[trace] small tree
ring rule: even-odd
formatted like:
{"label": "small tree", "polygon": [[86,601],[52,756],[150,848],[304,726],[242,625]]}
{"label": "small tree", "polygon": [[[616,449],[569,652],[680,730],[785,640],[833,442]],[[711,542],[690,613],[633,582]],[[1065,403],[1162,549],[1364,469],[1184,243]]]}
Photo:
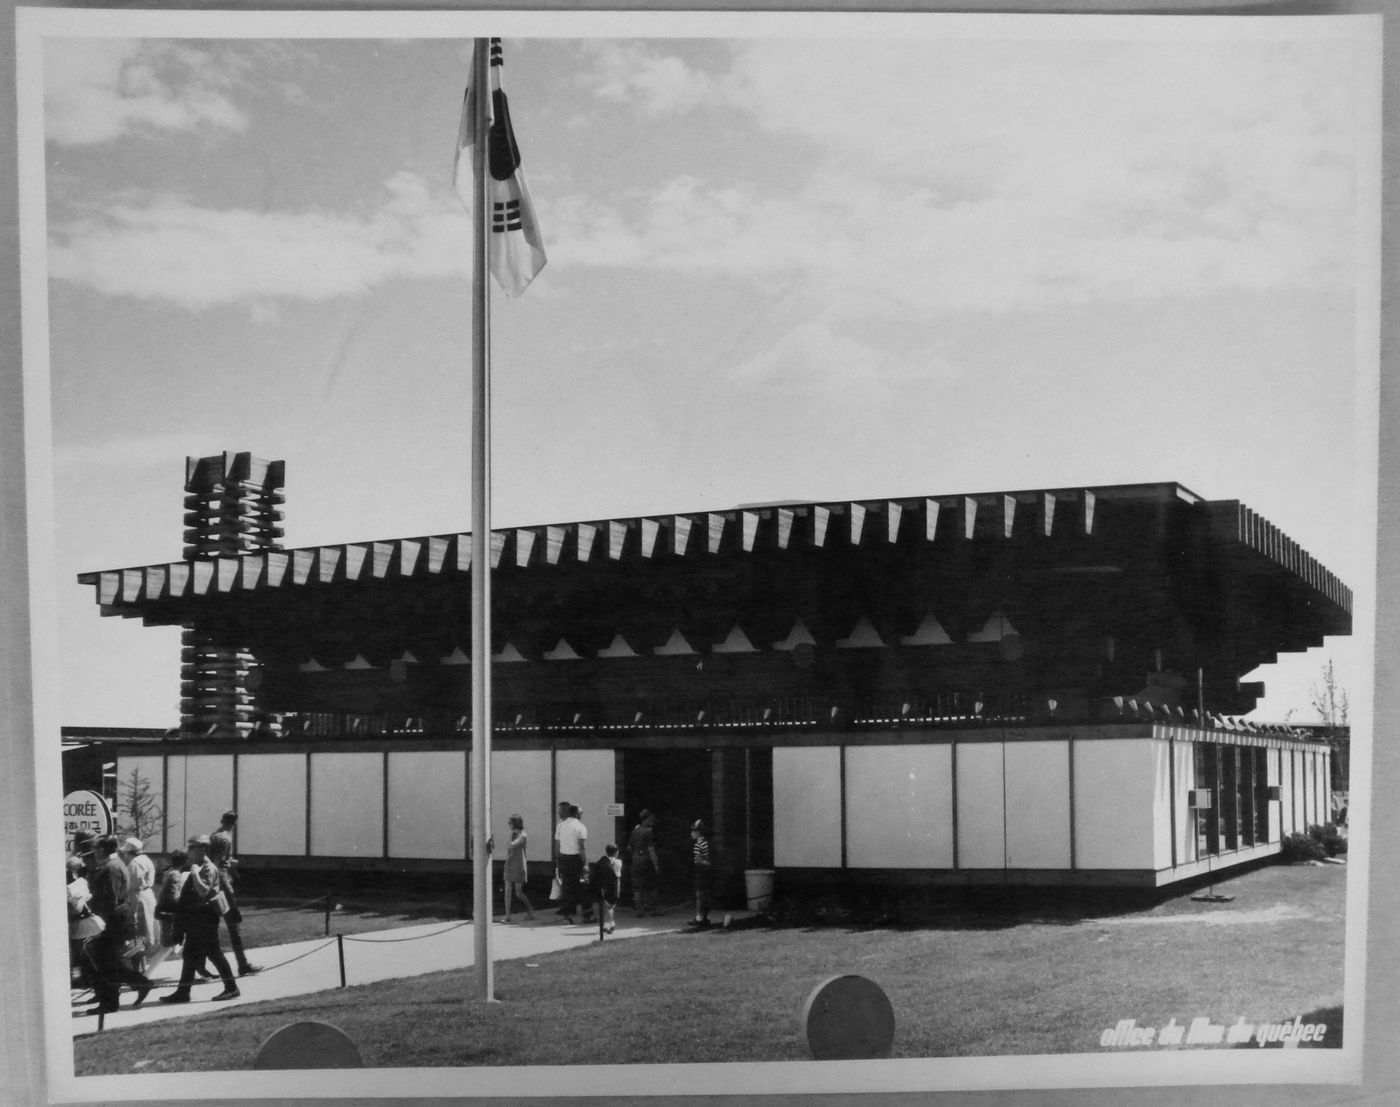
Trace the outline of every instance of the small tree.
{"label": "small tree", "polygon": [[1346,690],[1338,685],[1334,670],[1333,662],[1329,659],[1322,671],[1321,682],[1310,687],[1310,701],[1324,728],[1324,735],[1332,754],[1334,791],[1349,791],[1349,699]]}
{"label": "small tree", "polygon": [[119,835],[135,837],[148,844],[164,833],[168,826],[160,799],[150,780],[133,767],[127,779],[117,781],[117,831]]}

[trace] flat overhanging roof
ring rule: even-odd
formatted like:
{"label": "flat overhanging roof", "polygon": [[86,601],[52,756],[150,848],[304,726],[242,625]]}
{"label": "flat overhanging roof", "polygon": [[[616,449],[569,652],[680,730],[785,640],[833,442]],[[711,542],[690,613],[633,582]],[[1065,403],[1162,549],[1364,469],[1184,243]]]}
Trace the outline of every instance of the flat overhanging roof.
{"label": "flat overhanging roof", "polygon": [[[1197,506],[1209,516],[1211,541],[1239,572],[1277,577],[1304,591],[1348,626],[1328,633],[1348,633],[1353,592],[1280,529],[1237,500],[1206,501],[1177,483],[1161,483],[745,506],[725,510],[605,519],[498,529],[491,534],[491,567],[546,571],[564,565],[590,566],[685,559],[701,562],[720,556],[923,545],[935,550],[954,545],[1060,540],[1087,548],[1121,505]],[[471,533],[456,533],[331,544],[81,573],[78,582],[93,586],[104,615],[142,616],[151,622],[179,622],[169,610],[221,597],[296,591],[331,585],[461,577],[471,570]],[[1066,574],[1112,573],[1122,568],[1114,564],[1076,563],[1072,558],[1054,571]]]}

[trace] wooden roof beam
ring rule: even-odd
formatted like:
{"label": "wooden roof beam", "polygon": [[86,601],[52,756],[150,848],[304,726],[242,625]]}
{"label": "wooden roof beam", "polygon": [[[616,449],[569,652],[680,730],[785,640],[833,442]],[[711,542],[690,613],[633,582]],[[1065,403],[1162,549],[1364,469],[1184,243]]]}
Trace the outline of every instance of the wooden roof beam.
{"label": "wooden roof beam", "polygon": [[121,600],[125,603],[136,603],[140,600],[144,581],[144,573],[139,569],[126,569],[121,571]]}
{"label": "wooden roof beam", "polygon": [[446,566],[448,555],[454,540],[449,536],[432,536],[427,539],[428,558],[427,563],[428,572],[432,574],[440,574]]}
{"label": "wooden roof beam", "polygon": [[962,540],[970,540],[974,537],[978,507],[977,501],[971,497],[959,497],[953,505],[958,514],[957,520],[958,524],[957,537]]}
{"label": "wooden roof beam", "polygon": [[849,533],[850,545],[858,547],[861,543],[866,517],[868,512],[865,505],[856,502],[852,502],[846,505],[849,521]]}
{"label": "wooden roof beam", "polygon": [[693,528],[693,520],[686,516],[678,515],[671,517],[671,526],[672,552],[675,556],[682,557],[686,556],[691,544],[691,535]]}
{"label": "wooden roof beam", "polygon": [[356,543],[344,546],[345,562],[344,579],[351,581],[358,580],[368,558],[370,551],[368,545]]}
{"label": "wooden roof beam", "polygon": [[392,542],[381,542],[377,541],[370,544],[371,556],[371,574],[376,579],[385,579],[389,574],[397,544]]}
{"label": "wooden roof beam", "polygon": [[566,539],[572,528],[562,525],[550,525],[545,527],[544,559],[548,565],[557,565],[562,558]]}
{"label": "wooden roof beam", "polygon": [[925,540],[930,543],[936,541],[940,507],[939,501],[931,498],[925,498],[922,505],[925,519],[924,536]]}
{"label": "wooden roof beam", "polygon": [[885,506],[886,514],[886,541],[891,544],[897,543],[900,536],[900,528],[905,507],[897,501],[888,501]]}
{"label": "wooden roof beam", "polygon": [[586,563],[591,555],[593,544],[598,532],[598,526],[588,523],[575,524],[576,550],[577,560],[581,563]]}
{"label": "wooden roof beam", "polygon": [[1013,535],[1017,505],[1015,496],[1003,494],[994,497],[991,504],[993,533],[997,538],[1010,539]]}
{"label": "wooden roof beam", "polygon": [[121,586],[121,575],[119,571],[110,571],[100,573],[97,578],[98,604],[104,607],[111,606],[118,597]]}
{"label": "wooden roof beam", "polygon": [[759,525],[761,517],[758,511],[745,510],[740,513],[740,535],[741,547],[744,552],[753,552],[756,544]]}
{"label": "wooden roof beam", "polygon": [[711,512],[706,515],[707,535],[707,550],[712,555],[718,554],[724,537],[725,529],[728,518],[724,513]]}
{"label": "wooden roof beam", "polygon": [[241,558],[241,571],[239,575],[239,586],[246,591],[251,591],[257,588],[267,564],[265,555],[253,555]]}
{"label": "wooden roof beam", "polygon": [[221,557],[213,563],[217,568],[214,583],[218,592],[228,593],[234,591],[234,585],[238,585],[238,558],[230,557]]}
{"label": "wooden roof beam", "polygon": [[261,556],[265,566],[265,580],[269,588],[280,588],[286,579],[287,571],[291,563],[291,557],[289,553],[271,551]]}
{"label": "wooden roof beam", "polygon": [[322,546],[317,552],[317,578],[322,583],[331,583],[334,579],[343,555],[343,548],[334,546]]}
{"label": "wooden roof beam", "polygon": [[788,549],[791,539],[796,512],[793,508],[778,508],[775,515],[777,547],[781,550]]}
{"label": "wooden roof beam", "polygon": [[609,559],[615,561],[621,560],[625,551],[629,529],[628,521],[620,520],[609,520],[608,525],[608,539],[607,550]]}
{"label": "wooden roof beam", "polygon": [[660,521],[653,518],[642,518],[639,525],[639,545],[640,555],[645,559],[651,559],[656,555],[658,548],[658,542],[662,529]]}

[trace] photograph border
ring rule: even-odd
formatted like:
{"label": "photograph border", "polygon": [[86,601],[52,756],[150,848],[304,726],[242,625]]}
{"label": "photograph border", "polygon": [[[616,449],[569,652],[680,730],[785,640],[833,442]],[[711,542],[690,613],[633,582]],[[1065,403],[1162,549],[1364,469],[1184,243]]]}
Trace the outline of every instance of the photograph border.
{"label": "photograph border", "polygon": [[[1368,878],[1396,871],[1396,828],[1381,821],[1390,805],[1371,804],[1363,788],[1351,809],[1370,832],[1360,836],[1348,887],[1348,1004],[1365,994],[1364,1048],[1246,1057],[1221,1053],[1074,1055],[1046,1058],[917,1059],[875,1062],[781,1062],[762,1065],[568,1066],[548,1069],[392,1069],[310,1074],[241,1073],[217,1086],[244,1098],[405,1098],[404,1081],[415,1084],[410,1103],[471,1097],[472,1102],[544,1102],[604,1095],[622,1102],[665,1095],[686,1103],[766,1092],[765,1102],[799,1102],[819,1094],[876,1095],[872,1102],[994,1094],[1006,1103],[1028,1095],[1036,1102],[1174,1102],[1187,1085],[1200,1102],[1239,1102],[1242,1086],[1261,1087],[1273,1103],[1324,1103],[1375,1095],[1400,1086],[1400,1065],[1391,1046],[1400,1000],[1393,944],[1397,899],[1394,887]],[[0,700],[5,739],[0,748],[0,825],[9,848],[0,852],[0,928],[19,939],[6,959],[6,1010],[0,1050],[0,1086],[16,1089],[20,1103],[147,1099],[171,1102],[181,1075],[62,1078],[55,1066],[52,1034],[58,1014],[38,966],[62,954],[63,938],[43,930],[38,903],[49,869],[39,861],[62,853],[57,822],[37,816],[61,797],[58,747],[39,746],[30,736],[58,733],[52,696],[35,695],[58,650],[52,627],[43,625],[54,587],[45,576],[53,527],[50,475],[42,463],[51,452],[46,390],[47,306],[42,284],[26,283],[19,255],[35,248],[17,214],[26,188],[24,135],[10,130],[17,168],[6,195],[12,250],[6,252],[4,329],[7,371],[0,379],[0,566],[0,620],[6,636]],[[1376,309],[1381,345],[1379,381],[1379,573],[1375,593],[1376,675],[1358,719],[1376,728],[1394,699],[1395,573],[1396,478],[1394,385],[1396,328],[1393,280],[1385,280]],[[1393,14],[1379,5],[1249,4],[1234,8],[1175,3],[1135,5],[1131,15],[1381,15],[1385,18],[1384,132],[1384,275],[1394,271],[1394,134],[1397,46]],[[344,24],[374,25],[380,16],[438,25],[434,37],[450,37],[443,22],[467,25],[499,10],[519,19],[566,18],[542,5],[440,8],[305,6],[313,19],[343,13]],[[10,6],[10,120],[33,108],[34,84],[16,62],[15,17],[46,23],[80,8]],[[1390,796],[1400,767],[1389,743],[1376,734],[1371,746],[1370,795]],[[198,22],[203,36],[220,11],[150,6],[167,36]],[[599,33],[635,33],[636,22],[664,6],[611,7],[600,19]],[[698,4],[669,10],[699,11],[722,37],[754,16]],[[1015,11],[1000,5],[921,5],[900,11],[899,16]],[[1107,5],[1039,6],[1035,12],[1119,16],[1123,9]],[[1036,1082],[1008,1089],[1004,1071],[1023,1062],[1036,1066]],[[1353,963],[1353,926],[1367,932],[1364,974]],[[237,16],[300,15],[277,5],[263,10],[239,9]],[[825,12],[855,15],[880,10],[876,5],[824,7]],[[1257,1086],[1262,1061],[1287,1078]],[[1144,1087],[1133,1077],[1146,1067],[1163,1084]],[[931,1063],[943,1070],[934,1091],[923,1072]],[[528,1096],[512,1095],[512,1086],[541,1079]],[[785,1091],[796,1081],[809,1086],[801,1097]],[[1358,780],[1366,780],[1366,757],[1356,758]],[[777,13],[801,11],[799,6],[766,5]],[[1052,1099],[1051,1089],[1077,1089]],[[464,1073],[478,1086],[461,1088]],[[102,6],[85,12],[98,22]],[[112,8],[124,18],[142,13]],[[192,1090],[190,1100],[213,1098]]]}

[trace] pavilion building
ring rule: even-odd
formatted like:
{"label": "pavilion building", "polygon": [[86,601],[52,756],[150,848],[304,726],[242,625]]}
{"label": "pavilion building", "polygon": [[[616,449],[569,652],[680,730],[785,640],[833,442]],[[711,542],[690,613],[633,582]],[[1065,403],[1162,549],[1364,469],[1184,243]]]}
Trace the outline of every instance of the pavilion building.
{"label": "pavilion building", "polygon": [[[1277,853],[1283,836],[1329,820],[1329,746],[1301,731],[1241,722],[1263,692],[1241,678],[1259,666],[1351,630],[1351,591],[1283,533],[1237,500],[1205,500],[1175,482],[769,505],[512,528],[493,532],[491,826],[501,842],[509,814],[523,814],[539,876],[547,874],[556,800],[577,802],[590,829],[590,856],[625,837],[642,807],[653,810],[670,872],[685,873],[689,823],[701,817],[713,828],[728,875],[769,868],[784,882],[852,877],[879,883],[1052,884],[1156,887]],[[181,561],[81,574],[104,613],[183,629],[182,715],[175,737],[118,751],[118,775],[145,774],[164,801],[169,849],[232,806],[240,812],[237,851],[248,867],[463,871],[469,867],[471,538],[460,533],[282,549],[282,464],[230,453],[186,461],[186,546]]]}

